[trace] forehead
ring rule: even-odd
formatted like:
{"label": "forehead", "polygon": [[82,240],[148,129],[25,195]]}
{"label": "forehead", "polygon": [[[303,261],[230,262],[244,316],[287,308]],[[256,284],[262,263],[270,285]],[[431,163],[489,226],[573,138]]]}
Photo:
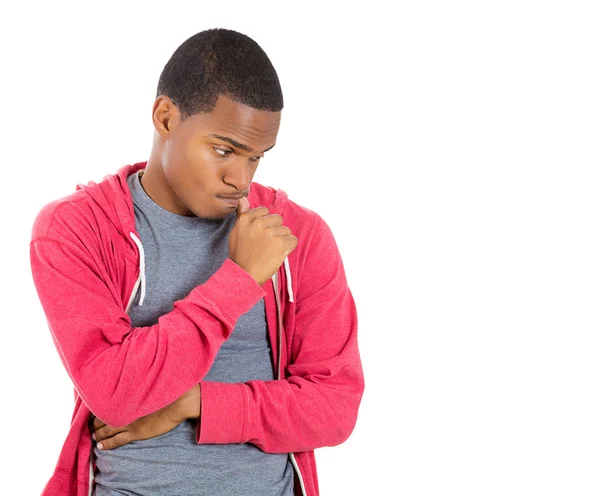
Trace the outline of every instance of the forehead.
{"label": "forehead", "polygon": [[262,144],[266,142],[274,142],[280,125],[281,112],[274,112],[255,109],[221,96],[212,112],[194,115],[187,119],[183,124],[190,126],[192,133],[195,137],[202,136],[206,137],[212,134],[237,138],[242,142]]}

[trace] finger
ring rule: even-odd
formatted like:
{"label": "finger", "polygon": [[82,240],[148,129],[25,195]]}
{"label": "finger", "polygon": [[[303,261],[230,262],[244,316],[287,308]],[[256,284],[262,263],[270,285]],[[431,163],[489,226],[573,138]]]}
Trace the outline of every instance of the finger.
{"label": "finger", "polygon": [[286,256],[287,256],[297,247],[298,243],[298,238],[292,234],[289,235],[285,237],[290,241],[291,245],[290,246],[286,252]]}
{"label": "finger", "polygon": [[278,226],[280,227],[275,227],[271,228],[271,231],[274,236],[287,236],[291,234],[291,230],[286,226]]}
{"label": "finger", "polygon": [[92,435],[92,439],[98,442],[103,440],[114,436],[117,434],[125,431],[125,428],[114,428],[110,426],[106,425],[96,430]]}
{"label": "finger", "polygon": [[256,219],[255,222],[258,222],[261,227],[265,228],[275,226],[281,226],[283,221],[281,215],[277,214],[267,214],[269,215],[262,216]]}
{"label": "finger", "polygon": [[98,418],[96,417],[93,418],[92,426],[92,430],[96,431],[97,430],[102,427],[106,425],[105,423]]}
{"label": "finger", "polygon": [[242,214],[250,209],[249,204],[247,197],[242,197],[238,202],[237,215],[238,217]]}
{"label": "finger", "polygon": [[111,450],[125,445],[129,443],[133,440],[130,435],[128,431],[124,431],[119,433],[114,436],[108,438],[97,444],[98,449],[103,450]]}
{"label": "finger", "polygon": [[[252,219],[256,217],[261,217],[266,215],[270,213],[267,207],[263,206],[259,206],[245,211],[243,214],[250,219]],[[237,217],[239,218],[242,214],[239,213],[239,208],[238,211]]]}

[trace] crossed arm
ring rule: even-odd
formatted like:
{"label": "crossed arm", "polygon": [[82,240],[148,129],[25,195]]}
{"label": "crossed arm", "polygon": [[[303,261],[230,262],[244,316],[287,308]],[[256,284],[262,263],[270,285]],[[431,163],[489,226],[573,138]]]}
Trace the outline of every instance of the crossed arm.
{"label": "crossed arm", "polygon": [[254,280],[229,258],[207,282],[197,287],[185,298],[176,302],[172,311],[160,317],[156,325],[142,328],[131,327],[129,319],[115,297],[118,290],[106,284],[111,278],[101,263],[93,264],[85,248],[78,245],[75,239],[54,236],[32,240],[30,253],[33,277],[58,351],[80,397],[97,418],[92,425],[95,436],[105,450],[169,431],[187,418],[199,418],[198,443],[223,444],[248,442],[267,452],[296,452],[342,443],[354,428],[364,384],[357,344],[357,321],[355,304],[347,284],[340,255],[330,230],[323,220],[317,216],[311,230],[306,236],[301,267],[295,278],[297,282],[294,318],[294,335],[289,338],[289,362],[284,379],[231,384],[203,381],[221,345],[233,331],[237,319],[267,294]]}

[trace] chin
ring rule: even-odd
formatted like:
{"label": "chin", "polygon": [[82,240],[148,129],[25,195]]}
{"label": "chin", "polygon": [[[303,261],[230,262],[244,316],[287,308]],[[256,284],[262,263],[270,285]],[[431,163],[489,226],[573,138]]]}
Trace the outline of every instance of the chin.
{"label": "chin", "polygon": [[229,211],[226,211],[222,212],[213,212],[209,214],[206,213],[202,214],[197,214],[198,217],[206,220],[221,221],[226,219],[233,212]]}

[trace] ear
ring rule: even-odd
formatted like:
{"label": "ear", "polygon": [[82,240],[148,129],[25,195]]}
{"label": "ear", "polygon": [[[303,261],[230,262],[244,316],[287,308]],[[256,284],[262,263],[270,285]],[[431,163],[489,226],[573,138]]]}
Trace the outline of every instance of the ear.
{"label": "ear", "polygon": [[179,111],[170,98],[164,95],[159,95],[154,102],[152,112],[152,118],[154,127],[157,133],[165,139],[168,139],[179,118]]}

